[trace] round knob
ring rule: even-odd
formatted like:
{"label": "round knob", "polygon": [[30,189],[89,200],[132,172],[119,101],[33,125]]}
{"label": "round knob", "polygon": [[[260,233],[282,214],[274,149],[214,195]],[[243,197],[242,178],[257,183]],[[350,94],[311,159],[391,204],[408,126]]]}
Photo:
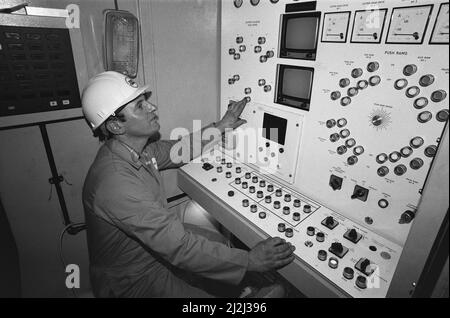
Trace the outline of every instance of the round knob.
{"label": "round knob", "polygon": [[341,128],[347,125],[347,120],[344,118],[340,118],[339,120],[338,118],[337,125],[340,129]]}
{"label": "round knob", "polygon": [[278,231],[280,232],[284,232],[286,229],[286,225],[283,223],[279,223],[278,226]]}
{"label": "round knob", "polygon": [[290,194],[286,194],[284,197],[284,201],[286,202],[290,202],[291,200],[291,195]]}
{"label": "round knob", "polygon": [[244,45],[240,45],[239,48],[240,53],[241,52],[245,52],[246,50],[246,46]]}
{"label": "round knob", "polygon": [[394,173],[398,176],[400,176],[406,173],[407,171],[407,167],[405,165],[401,164],[399,165],[397,165],[394,169]]}
{"label": "round knob", "polygon": [[330,141],[333,142],[337,142],[340,138],[339,134],[335,133],[331,135],[330,136]]}
{"label": "round knob", "polygon": [[327,252],[324,250],[319,250],[318,253],[318,259],[322,261],[325,261],[327,258]]}
{"label": "round knob", "polygon": [[340,137],[344,138],[344,139],[350,136],[350,131],[348,129],[345,129],[341,130],[339,134],[340,134]]}
{"label": "round knob", "polygon": [[395,89],[400,90],[404,89],[408,84],[408,81],[405,79],[399,79],[395,81],[394,85]]}
{"label": "round knob", "polygon": [[325,238],[325,236],[323,232],[318,232],[316,235],[316,240],[319,242],[324,242]]}
{"label": "round knob", "polygon": [[249,205],[249,200],[247,199],[243,199],[242,202],[243,207],[248,207]]}
{"label": "round knob", "polygon": [[339,91],[336,91],[332,92],[330,96],[331,100],[337,100],[341,97],[341,93]]}
{"label": "round knob", "polygon": [[266,217],[266,212],[262,212],[264,211],[261,212],[260,211],[258,215],[260,219],[265,219]]}
{"label": "round knob", "polygon": [[231,178],[232,176],[231,172],[227,171],[226,174],[226,178]]}
{"label": "round knob", "polygon": [[267,62],[267,56],[263,55],[261,56],[260,57],[260,62],[263,63]]}
{"label": "round knob", "polygon": [[223,170],[224,169],[220,166],[216,168],[216,171],[219,173],[221,173]]}
{"label": "round knob", "polygon": [[250,186],[249,188],[249,192],[251,193],[255,193],[256,190],[254,186]]}
{"label": "round knob", "polygon": [[379,76],[373,76],[369,78],[369,84],[372,86],[377,86],[381,81],[381,77]]}
{"label": "round knob", "polygon": [[389,158],[390,162],[394,163],[400,160],[401,159],[401,155],[400,152],[396,151],[393,152],[389,154]]}
{"label": "round knob", "polygon": [[419,148],[420,147],[424,144],[424,139],[421,137],[418,136],[411,139],[410,144],[411,147],[415,149]]}
{"label": "round knob", "polygon": [[298,199],[295,199],[293,204],[295,208],[296,207],[300,207],[301,203],[302,202]]}
{"label": "round knob", "polygon": [[271,184],[270,183],[267,187],[267,191],[272,192],[274,190],[274,186]]}
{"label": "round knob", "polygon": [[233,197],[234,195],[234,191],[228,191],[228,195],[229,197]]}
{"label": "round knob", "polygon": [[236,36],[236,43],[239,44],[243,43],[243,37],[242,36],[238,36],[237,38]]}
{"label": "round knob", "polygon": [[237,172],[235,173],[239,173],[237,174],[241,173],[241,167],[236,167],[235,171]]}
{"label": "round knob", "polygon": [[388,158],[387,154],[383,153],[382,153],[378,155],[377,155],[376,159],[377,163],[382,164],[388,160]]}
{"label": "round knob", "polygon": [[232,79],[228,79],[228,83],[229,85],[233,85],[235,83],[234,79],[230,78]]}
{"label": "round knob", "polygon": [[330,268],[335,269],[338,267],[339,262],[337,258],[331,257],[329,260],[328,264]]}
{"label": "round knob", "polygon": [[282,190],[281,189],[277,189],[275,193],[277,197],[280,197],[282,194]]}
{"label": "round knob", "polygon": [[254,204],[250,206],[250,210],[252,213],[256,213],[258,208],[257,207],[257,206],[258,205]]}
{"label": "round knob", "polygon": [[260,46],[255,46],[254,49],[255,54],[256,53],[260,53],[262,51],[262,47]]}
{"label": "round knob", "polygon": [[243,4],[243,0],[234,0],[234,5],[236,8],[240,8],[242,5]]}
{"label": "round knob", "polygon": [[412,159],[410,163],[410,167],[414,170],[418,170],[419,169],[424,165],[424,161],[420,158],[416,158]]}
{"label": "round knob", "polygon": [[257,176],[253,176],[252,178],[252,182],[254,183],[258,183],[258,177]]}
{"label": "round knob", "polygon": [[437,151],[437,147],[435,145],[431,145],[427,147],[426,148],[424,152],[426,156],[431,158],[435,156]]}
{"label": "round knob", "polygon": [[339,86],[343,88],[348,87],[346,86],[350,85],[350,80],[348,78],[344,78],[339,81]]}
{"label": "round knob", "polygon": [[389,203],[386,199],[381,199],[378,201],[378,205],[380,208],[384,208],[383,209],[388,207]]}
{"label": "round knob", "polygon": [[229,52],[229,55],[233,55],[237,52],[236,51],[234,48],[230,48],[228,52]]}
{"label": "round knob", "polygon": [[328,120],[327,119],[326,126],[328,128],[333,128],[336,124],[336,120],[332,119]]}
{"label": "round knob", "polygon": [[363,90],[367,88],[369,84],[368,81],[364,80],[360,80],[359,82],[358,80],[357,87],[358,89]]}
{"label": "round knob", "polygon": [[417,96],[418,94],[419,96],[420,91],[419,87],[415,86],[411,86],[413,87],[409,87],[406,91],[406,96],[409,98],[413,98]]}
{"label": "round knob", "polygon": [[353,279],[354,275],[354,271],[353,269],[349,267],[345,267],[343,271],[343,275],[346,279],[351,280]]}
{"label": "round knob", "polygon": [[362,76],[363,72],[364,71],[360,68],[356,68],[352,70],[351,75],[353,78],[357,78],[361,76]]}
{"label": "round knob", "polygon": [[235,184],[241,184],[241,178],[237,177],[236,179],[235,177]]}
{"label": "round knob", "polygon": [[246,88],[245,87],[244,92],[246,95],[251,94],[252,91],[251,88]]}
{"label": "round knob", "polygon": [[403,74],[406,76],[410,76],[416,73],[417,71],[417,66],[413,64],[408,64],[410,65],[406,65],[403,70]]}
{"label": "round knob", "polygon": [[436,117],[437,121],[441,122],[445,122],[448,121],[449,115],[449,110],[445,109],[444,109],[440,111],[436,114]]}
{"label": "round knob", "polygon": [[275,209],[279,209],[281,206],[280,201],[274,201],[274,207]]}
{"label": "round knob", "polygon": [[263,188],[266,186],[266,181],[265,180],[261,180],[259,183],[259,186]]}
{"label": "round knob", "polygon": [[245,172],[245,177],[246,179],[250,179],[251,177],[251,173],[247,172],[246,174]]}
{"label": "round knob", "polygon": [[300,216],[301,218],[300,213],[296,212],[294,213],[293,214],[293,220],[296,221],[300,221]]}
{"label": "round knob", "polygon": [[378,168],[377,173],[380,177],[382,177],[386,176],[389,172],[389,168],[385,166],[381,166],[383,167]]}
{"label": "round knob", "polygon": [[431,100],[436,103],[443,101],[447,96],[447,93],[443,90],[436,90],[438,91],[434,91],[431,96]]}
{"label": "round knob", "polygon": [[421,109],[427,106],[428,104],[428,99],[424,97],[421,97],[417,98],[414,102],[414,104],[413,104],[416,109]]}
{"label": "round knob", "polygon": [[367,281],[366,277],[362,276],[358,276],[356,280],[356,286],[362,289],[366,289],[367,287]]}
{"label": "round knob", "polygon": [[258,81],[258,85],[262,87],[263,86],[267,83],[266,82],[264,79],[259,79]]}
{"label": "round knob", "polygon": [[264,194],[263,191],[258,191],[257,194],[258,199],[259,198],[263,198]]}
{"label": "round knob", "polygon": [[258,44],[260,44],[261,45],[266,43],[266,38],[264,37],[258,37]]}
{"label": "round knob", "polygon": [[242,184],[242,188],[245,189],[249,188],[248,187],[248,183],[247,182],[243,182]]}
{"label": "round knob", "polygon": [[377,62],[370,62],[367,66],[367,70],[370,72],[374,72],[378,70],[379,68],[379,63]]}
{"label": "round knob", "polygon": [[226,165],[227,168],[232,168],[232,163],[231,162],[227,162]]}
{"label": "round knob", "polygon": [[432,118],[432,113],[428,111],[424,111],[424,112],[419,113],[417,119],[420,123],[425,123],[431,120]]}
{"label": "round knob", "polygon": [[413,152],[413,149],[411,147],[407,146],[405,147],[403,147],[400,151],[400,152],[402,156],[402,157],[406,158],[410,156]]}
{"label": "round knob", "polygon": [[234,60],[239,60],[240,58],[240,54],[239,53],[235,53],[234,56]]}
{"label": "round knob", "polygon": [[287,228],[285,231],[285,236],[289,238],[293,237],[293,235],[294,233],[292,228]]}
{"label": "round knob", "polygon": [[266,204],[267,203],[271,203],[272,199],[271,200],[271,196],[266,196],[265,199]]}
{"label": "round knob", "polygon": [[283,214],[285,215],[289,215],[290,213],[290,208],[286,206],[284,207],[283,208]]}
{"label": "round knob", "polygon": [[270,92],[272,87],[270,86],[272,85],[265,85],[264,88],[264,92]]}
{"label": "round knob", "polygon": [[350,103],[351,105],[351,98],[346,96],[347,97],[344,97],[342,98],[340,104],[341,102],[341,106],[345,106],[344,107],[349,105]]}
{"label": "round knob", "polygon": [[423,87],[425,87],[429,86],[434,83],[435,79],[433,75],[429,74],[422,76],[419,81],[419,85]]}
{"label": "round knob", "polygon": [[400,223],[403,224],[407,224],[411,222],[415,217],[415,212],[410,210],[406,210],[401,216],[400,219]]}
{"label": "round knob", "polygon": [[342,155],[346,153],[347,151],[347,147],[342,145],[337,148],[337,153],[340,155]]}
{"label": "round knob", "polygon": [[356,145],[356,143],[355,139],[351,138],[347,140],[346,140],[345,144],[347,148],[351,148]]}
{"label": "round knob", "polygon": [[362,146],[358,146],[353,149],[353,153],[357,156],[358,156],[364,153],[364,148]]}
{"label": "round knob", "polygon": [[347,90],[347,95],[351,97],[353,97],[357,95],[358,93],[358,89],[354,87],[352,87]]}
{"label": "round knob", "polygon": [[274,57],[274,51],[270,51],[272,50],[268,51],[267,50],[266,55],[269,59],[270,58]]}
{"label": "round knob", "polygon": [[310,213],[311,211],[311,206],[309,205],[304,205],[303,212],[306,213]]}
{"label": "round knob", "polygon": [[356,156],[352,156],[347,159],[347,163],[350,165],[354,165],[358,162],[358,158]]}
{"label": "round knob", "polygon": [[307,227],[307,235],[310,236],[314,236],[315,234],[315,228],[311,226]]}
{"label": "round knob", "polygon": [[221,159],[221,164],[224,165],[226,164],[226,159]]}

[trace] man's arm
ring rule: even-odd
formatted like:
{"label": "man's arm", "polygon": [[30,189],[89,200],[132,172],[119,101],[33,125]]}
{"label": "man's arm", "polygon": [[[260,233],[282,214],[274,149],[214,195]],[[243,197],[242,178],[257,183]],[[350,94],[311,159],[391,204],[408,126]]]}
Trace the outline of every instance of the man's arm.
{"label": "man's arm", "polygon": [[211,148],[221,140],[223,134],[228,130],[233,130],[247,122],[239,117],[242,113],[247,103],[245,98],[238,102],[231,102],[227,111],[220,121],[204,127],[199,131],[194,132],[176,141],[172,140],[163,140],[155,142],[149,145],[148,148],[153,153],[158,164],[159,170],[178,168],[199,156],[207,149]]}

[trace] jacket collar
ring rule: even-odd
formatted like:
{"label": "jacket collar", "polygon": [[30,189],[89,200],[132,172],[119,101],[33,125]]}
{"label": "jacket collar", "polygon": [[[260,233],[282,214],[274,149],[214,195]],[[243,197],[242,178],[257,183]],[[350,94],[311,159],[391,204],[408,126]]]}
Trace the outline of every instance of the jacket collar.
{"label": "jacket collar", "polygon": [[124,144],[113,138],[110,139],[106,141],[106,145],[110,150],[112,152],[128,163],[134,167],[139,170],[142,165],[143,165],[140,159],[141,155],[136,152],[132,151]]}

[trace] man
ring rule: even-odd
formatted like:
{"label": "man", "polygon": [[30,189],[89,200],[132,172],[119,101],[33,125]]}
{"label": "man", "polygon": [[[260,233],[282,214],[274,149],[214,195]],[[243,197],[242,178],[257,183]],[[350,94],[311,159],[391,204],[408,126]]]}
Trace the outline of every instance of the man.
{"label": "man", "polygon": [[[212,297],[210,293],[195,285],[195,278],[235,285],[239,284],[247,271],[262,272],[283,267],[293,261],[293,246],[279,238],[269,239],[258,244],[249,251],[228,247],[206,231],[196,231],[185,227],[177,214],[168,210],[166,199],[159,170],[179,167],[182,163],[173,163],[170,157],[170,150],[178,141],[157,140],[160,127],[155,106],[149,100],[148,86],[141,87],[127,76],[114,72],[104,72],[93,78],[84,90],[82,98],[83,112],[95,135],[105,142],[100,149],[87,175],[83,191],[83,198],[87,227],[91,278],[94,294],[98,297]],[[235,128],[246,122],[239,118],[246,104],[244,100],[232,104],[222,119],[215,126],[219,136],[226,128]],[[191,135],[186,140],[195,141]]]}

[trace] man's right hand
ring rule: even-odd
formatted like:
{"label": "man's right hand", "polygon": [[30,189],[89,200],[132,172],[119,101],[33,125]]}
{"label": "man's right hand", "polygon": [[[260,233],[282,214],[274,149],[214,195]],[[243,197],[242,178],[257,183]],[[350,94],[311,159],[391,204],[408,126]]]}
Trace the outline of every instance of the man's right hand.
{"label": "man's right hand", "polygon": [[295,247],[290,243],[286,243],[286,241],[278,237],[270,238],[257,244],[257,245],[250,250],[249,255],[249,263],[248,270],[250,271],[263,272],[281,268],[287,265],[293,261],[295,257],[293,254]]}

